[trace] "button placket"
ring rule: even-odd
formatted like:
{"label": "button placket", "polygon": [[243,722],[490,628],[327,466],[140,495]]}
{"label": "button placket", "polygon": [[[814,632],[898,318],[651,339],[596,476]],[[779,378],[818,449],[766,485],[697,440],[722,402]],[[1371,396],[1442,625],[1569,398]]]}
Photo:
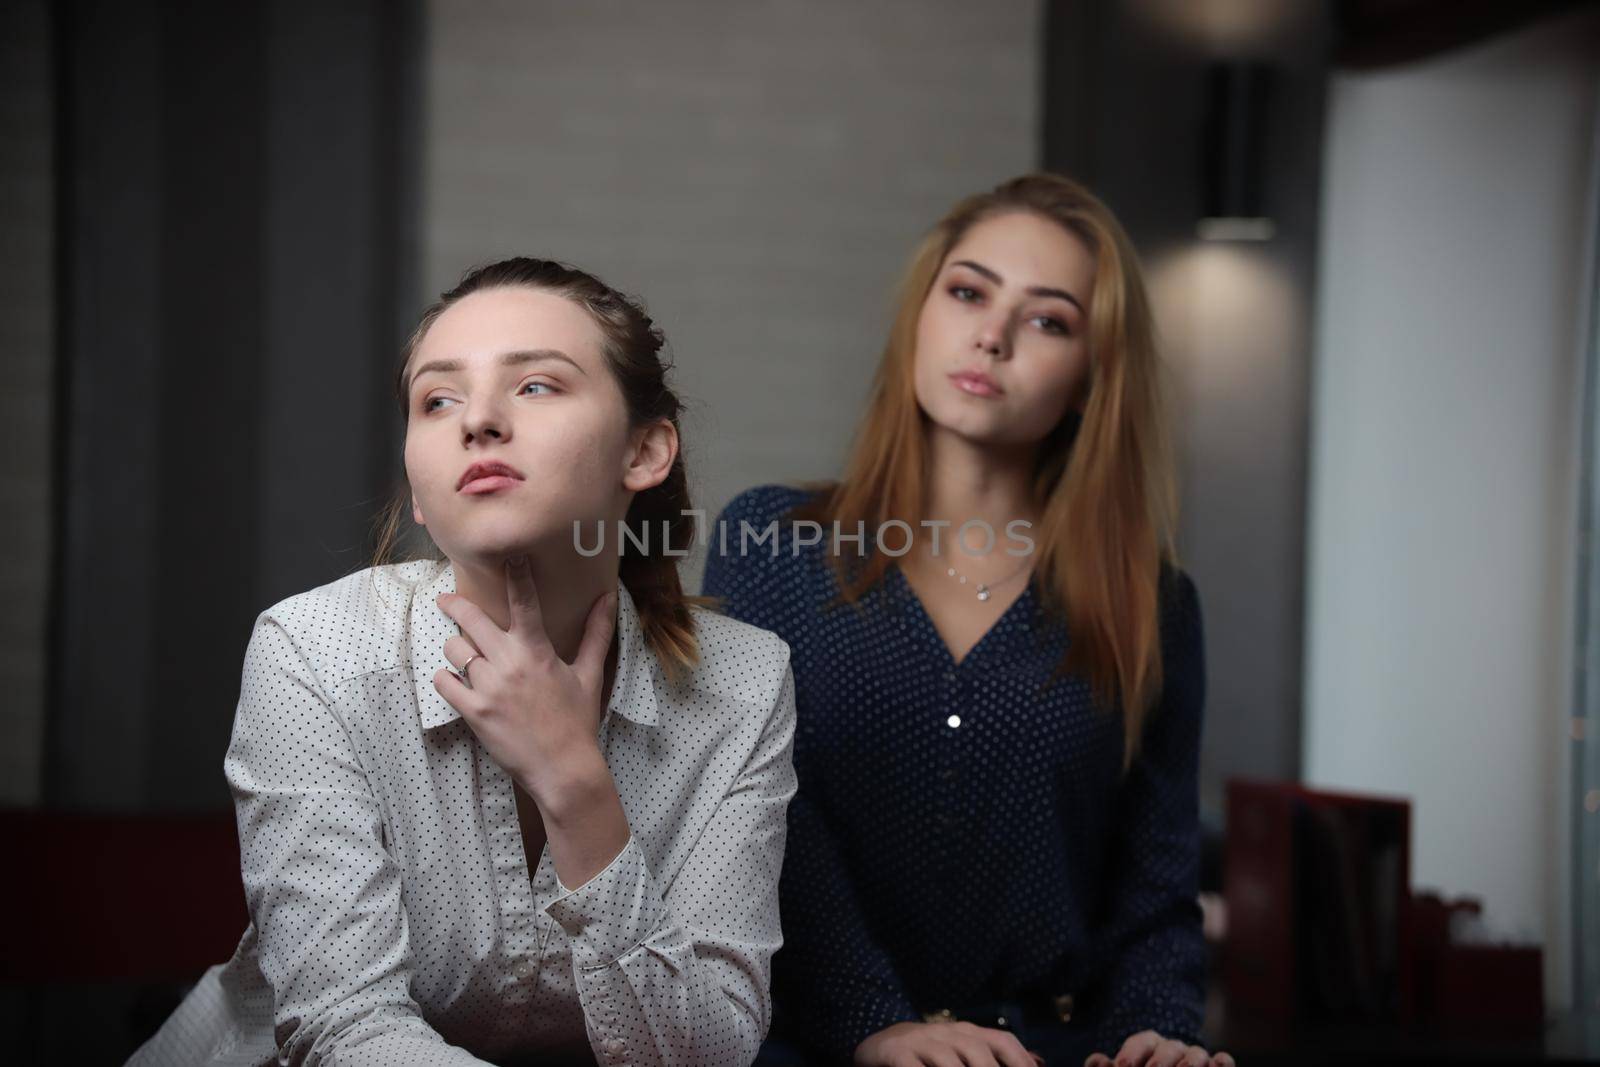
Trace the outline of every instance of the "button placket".
{"label": "button placket", "polygon": [[[952,840],[962,827],[959,816],[960,796],[956,784],[959,778],[959,767],[965,740],[966,722],[961,716],[960,695],[962,688],[957,668],[948,667],[942,672],[943,688],[938,729],[943,737],[937,751],[939,764],[937,775],[944,787],[939,790],[938,814],[935,819],[941,835]],[[952,847],[947,855],[953,863],[960,850]]]}
{"label": "button placket", "polygon": [[539,937],[538,918],[516,807],[514,786],[508,773],[486,755],[481,744],[476,744],[475,751],[480,779],[484,783],[481,795],[502,930],[504,958],[508,959],[511,978],[505,994],[520,1002],[528,997],[526,992],[515,992],[521,986],[526,986],[537,973],[543,945]]}

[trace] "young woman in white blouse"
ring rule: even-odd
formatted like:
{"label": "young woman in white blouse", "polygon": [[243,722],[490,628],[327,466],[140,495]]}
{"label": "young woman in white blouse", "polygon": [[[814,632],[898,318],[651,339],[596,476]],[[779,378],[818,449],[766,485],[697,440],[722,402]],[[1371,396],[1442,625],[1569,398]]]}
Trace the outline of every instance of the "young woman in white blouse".
{"label": "young woman in white blouse", "polygon": [[[474,271],[423,315],[399,371],[408,489],[373,567],[285,601],[260,615],[252,635],[225,772],[235,796],[250,924],[232,960],[212,968],[132,1063],[444,1064],[572,1057],[604,1064],[749,1064],[768,1028],[770,958],[781,942],[776,905],[788,802],[793,793],[793,683],[786,644],[766,631],[704,611],[682,594],[675,564],[693,533],[677,427],[678,401],[664,381],[660,333],[637,305],[586,273],[547,261],[515,258]],[[440,550],[437,559],[384,563],[406,507]],[[635,535],[621,550],[619,521]]]}

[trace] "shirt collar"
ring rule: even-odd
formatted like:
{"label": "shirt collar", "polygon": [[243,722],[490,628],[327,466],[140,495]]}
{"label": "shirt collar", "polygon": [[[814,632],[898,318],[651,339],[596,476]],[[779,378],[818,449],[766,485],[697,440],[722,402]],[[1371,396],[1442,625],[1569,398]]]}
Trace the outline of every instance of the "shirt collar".
{"label": "shirt collar", "polygon": [[[454,566],[445,561],[432,578],[424,578],[413,594],[409,612],[409,660],[422,728],[426,731],[458,719],[460,714],[436,691],[432,679],[440,669],[452,669],[443,652],[444,641],[460,632],[456,624],[437,607],[436,598],[442,593],[455,591]],[[635,603],[625,584],[618,582],[617,625],[618,654],[615,675],[605,717],[615,713],[639,725],[654,726],[658,719],[656,656],[647,645]]]}

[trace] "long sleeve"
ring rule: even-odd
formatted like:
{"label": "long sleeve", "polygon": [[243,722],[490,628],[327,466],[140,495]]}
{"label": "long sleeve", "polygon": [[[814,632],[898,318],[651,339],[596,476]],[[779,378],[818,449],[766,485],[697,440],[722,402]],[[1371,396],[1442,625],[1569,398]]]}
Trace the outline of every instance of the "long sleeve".
{"label": "long sleeve", "polygon": [[1190,579],[1176,570],[1164,632],[1164,692],[1145,731],[1142,748],[1123,786],[1116,837],[1121,846],[1111,865],[1112,879],[1107,888],[1112,913],[1105,943],[1110,956],[1105,1015],[1099,1032],[1100,1048],[1113,1054],[1128,1035],[1147,1029],[1190,1043],[1197,1043],[1203,1017],[1206,955],[1197,900],[1200,836],[1198,817],[1198,759],[1205,690],[1203,630],[1198,597]]}
{"label": "long sleeve", "polygon": [[[819,785],[809,766],[806,723],[799,723],[794,757],[800,788],[789,808],[788,846],[782,879],[781,902],[787,945],[776,961],[775,989],[790,1032],[786,1036],[846,1062],[861,1040],[895,1022],[920,1019],[887,951],[872,937],[835,839],[813,794]],[[702,593],[722,598],[728,616],[776,631],[793,645],[798,635],[786,633],[774,609],[783,603],[781,591],[769,587],[771,573],[765,564],[784,561],[782,548],[774,561],[765,547],[748,556],[737,551],[740,521],[762,530],[795,498],[792,490],[755,488],[737,497],[723,512],[711,529],[728,528],[728,553],[719,552],[716,537],[707,556]]]}
{"label": "long sleeve", "polygon": [[796,789],[792,757],[795,721],[793,673],[787,663],[758,742],[696,842],[679,874],[663,892],[633,838],[607,868],[575,890],[564,891],[547,908],[572,940],[575,977],[593,1052],[601,1064],[746,1066],[754,1059],[770,1024],[770,970],[772,957],[782,943],[778,912],[778,889],[785,848],[787,807]]}
{"label": "long sleeve", "polygon": [[246,899],[258,937],[261,972],[273,989],[275,1037],[285,1063],[398,1067],[409,1064],[476,1064],[485,1062],[447,1043],[425,1021],[410,994],[412,963],[398,867],[384,847],[383,815],[350,737],[309,664],[286,630],[267,614],[257,621],[246,653],[243,684],[224,771],[235,797]]}

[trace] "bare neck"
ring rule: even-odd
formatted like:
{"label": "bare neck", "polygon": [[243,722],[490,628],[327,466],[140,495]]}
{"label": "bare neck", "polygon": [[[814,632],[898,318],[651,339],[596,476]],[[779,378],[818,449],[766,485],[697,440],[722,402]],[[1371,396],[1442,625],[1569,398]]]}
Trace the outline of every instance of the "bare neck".
{"label": "bare neck", "polygon": [[[1033,500],[1032,479],[1035,452],[1033,446],[982,446],[936,426],[930,428],[928,440],[929,474],[922,519],[949,523],[945,537],[941,537],[941,558],[948,559],[953,546],[946,545],[946,538],[954,538],[964,522],[979,521],[986,523],[998,540],[1004,541],[1007,524],[1017,519],[1036,524],[1039,516]],[[922,537],[923,553],[931,560],[931,538]],[[1010,565],[997,551],[993,563]],[[973,533],[967,543],[976,545],[979,536]]]}
{"label": "bare neck", "polygon": [[[618,587],[616,552],[603,552],[591,558],[563,556],[537,550],[529,554],[544,630],[561,659],[570,663],[575,657],[582,641],[587,619],[597,597]],[[510,612],[504,560],[500,558],[452,560],[455,576],[456,592],[484,611],[503,631],[510,628]]]}

